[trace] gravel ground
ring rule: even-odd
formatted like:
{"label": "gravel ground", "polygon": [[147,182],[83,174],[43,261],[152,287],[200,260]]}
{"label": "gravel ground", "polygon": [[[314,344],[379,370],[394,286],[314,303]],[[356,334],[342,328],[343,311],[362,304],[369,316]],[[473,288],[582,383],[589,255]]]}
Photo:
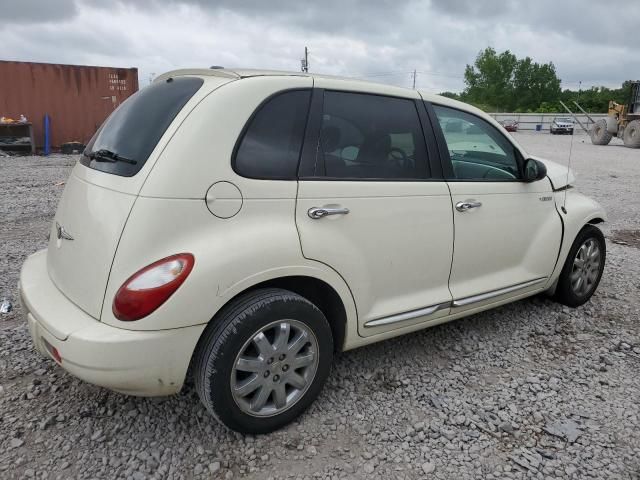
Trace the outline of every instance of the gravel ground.
{"label": "gravel ground", "polygon": [[[15,297],[19,267],[27,254],[45,246],[45,235],[64,181],[75,157],[0,158],[0,295],[14,301],[14,311],[0,317],[0,478],[407,478],[471,479],[538,478],[640,479],[640,328],[640,246],[637,232],[640,228],[640,152],[618,146],[596,147],[585,136],[574,136],[572,163],[580,189],[603,203],[611,218],[603,227],[608,239],[608,261],[600,288],[587,306],[572,310],[542,298],[532,298],[462,320],[339,355],[322,396],[299,421],[269,436],[243,436],[227,431],[205,412],[191,387],[168,399],[143,399],[124,396],[78,381],[34,352]],[[539,134],[516,134],[528,151],[566,164],[572,138]]]}

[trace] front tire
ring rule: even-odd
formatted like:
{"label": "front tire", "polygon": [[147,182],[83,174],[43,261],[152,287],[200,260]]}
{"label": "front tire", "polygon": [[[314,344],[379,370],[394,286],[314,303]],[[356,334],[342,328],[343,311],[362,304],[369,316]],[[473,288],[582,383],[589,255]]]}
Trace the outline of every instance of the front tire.
{"label": "front tire", "polygon": [[243,433],[267,433],[285,426],[301,414],[318,396],[329,374],[333,351],[333,341],[330,327],[323,313],[313,304],[301,296],[287,290],[275,289],[261,289],[244,294],[223,308],[206,329],[199,343],[194,360],[196,389],[203,404],[217,419],[231,429]]}
{"label": "front tire", "polygon": [[586,225],[578,234],[570,250],[560,275],[554,299],[563,304],[572,307],[577,307],[587,302],[595,291],[601,279],[606,259],[606,246],[604,236],[598,228],[592,225]]}
{"label": "front tire", "polygon": [[608,145],[612,138],[612,134],[608,132],[607,123],[606,119],[601,119],[596,122],[593,125],[590,132],[590,136],[593,144],[598,145]]}

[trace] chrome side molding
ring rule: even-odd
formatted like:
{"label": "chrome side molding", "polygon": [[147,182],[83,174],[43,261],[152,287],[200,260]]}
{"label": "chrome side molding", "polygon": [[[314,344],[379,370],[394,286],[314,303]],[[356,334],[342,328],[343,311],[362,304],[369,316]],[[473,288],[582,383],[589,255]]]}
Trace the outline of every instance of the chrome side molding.
{"label": "chrome side molding", "polygon": [[419,309],[390,316],[372,320],[365,323],[363,327],[373,327],[392,324],[409,320],[424,316],[427,316],[435,313],[440,310],[451,307],[451,302],[446,302]]}
{"label": "chrome side molding", "polygon": [[393,324],[410,320],[420,317],[431,315],[443,309],[468,306],[472,304],[482,302],[505,294],[510,293],[545,282],[548,277],[541,277],[532,280],[507,287],[460,299],[442,303],[406,312],[368,321],[364,325],[365,328],[374,327]]}
{"label": "chrome side molding", "polygon": [[451,303],[453,307],[460,307],[467,306],[474,303],[480,302],[525,288],[541,283],[547,280],[547,277],[543,277],[495,290],[455,300]]}

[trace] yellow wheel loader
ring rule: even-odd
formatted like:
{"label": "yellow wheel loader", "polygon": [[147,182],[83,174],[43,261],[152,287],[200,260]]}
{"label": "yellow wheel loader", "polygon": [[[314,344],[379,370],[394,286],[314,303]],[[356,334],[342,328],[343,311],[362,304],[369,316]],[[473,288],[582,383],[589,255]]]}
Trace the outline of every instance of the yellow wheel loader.
{"label": "yellow wheel loader", "polygon": [[590,132],[592,143],[596,145],[607,145],[611,140],[615,136],[622,139],[625,146],[632,148],[640,148],[640,81],[636,81],[631,84],[631,97],[628,104],[619,104],[613,101],[609,101],[608,117],[597,121],[593,125]]}

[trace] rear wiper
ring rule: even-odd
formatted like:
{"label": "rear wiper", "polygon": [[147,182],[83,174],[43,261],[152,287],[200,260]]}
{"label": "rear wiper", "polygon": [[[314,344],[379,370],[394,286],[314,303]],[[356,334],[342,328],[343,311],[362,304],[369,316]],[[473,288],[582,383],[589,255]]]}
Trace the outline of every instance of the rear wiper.
{"label": "rear wiper", "polygon": [[105,149],[101,149],[96,151],[90,152],[85,152],[85,154],[89,159],[101,162],[122,162],[134,165],[137,164],[137,161],[123,156],[109,150]]}

